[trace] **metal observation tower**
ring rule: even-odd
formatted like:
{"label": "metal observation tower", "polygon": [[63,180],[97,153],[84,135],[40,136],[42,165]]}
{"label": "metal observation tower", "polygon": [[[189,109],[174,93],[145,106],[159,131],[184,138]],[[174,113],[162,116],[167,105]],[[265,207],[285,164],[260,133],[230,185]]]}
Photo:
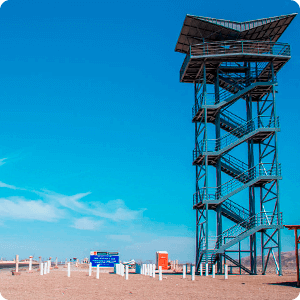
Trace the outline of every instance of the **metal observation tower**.
{"label": "metal observation tower", "polygon": [[[195,124],[195,147],[193,153],[193,164],[196,168],[196,191],[193,197],[193,208],[196,212],[196,272],[199,272],[200,264],[208,264],[210,273],[213,264],[217,264],[217,273],[222,273],[224,263],[231,265],[234,273],[264,274],[273,259],[278,274],[281,275],[281,252],[280,229],[283,229],[279,197],[279,181],[281,177],[281,168],[278,158],[277,134],[280,130],[280,124],[276,109],[275,97],[277,92],[277,74],[290,58],[290,45],[276,42],[297,14],[281,16],[245,22],[237,22],[187,15],[179,36],[175,51],[186,54],[180,73],[180,82],[193,83],[195,95],[191,121]],[[262,264],[257,264],[257,255],[262,255]],[[245,262],[244,256],[250,256],[250,262]]]}

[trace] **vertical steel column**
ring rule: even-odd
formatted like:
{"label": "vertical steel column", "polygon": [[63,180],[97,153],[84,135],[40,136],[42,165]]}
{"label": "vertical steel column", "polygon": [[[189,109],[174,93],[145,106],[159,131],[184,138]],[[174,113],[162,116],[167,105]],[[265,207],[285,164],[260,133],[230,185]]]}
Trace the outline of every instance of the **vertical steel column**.
{"label": "vertical steel column", "polygon": [[[255,233],[251,235],[250,236],[250,260],[251,272],[256,275],[256,235]],[[249,139],[247,143],[248,145],[248,168],[250,171],[249,176],[251,177],[255,177],[254,162],[254,147],[253,140]],[[254,124],[252,122],[253,117],[252,110],[252,98],[249,94],[246,98],[246,110],[248,126],[248,130],[252,129]],[[249,186],[249,209],[250,217],[254,216],[255,214],[255,191],[253,186]],[[246,79],[250,79],[250,63],[247,63],[248,70],[246,73]]]}
{"label": "vertical steel column", "polygon": [[[273,113],[275,125],[276,128],[276,117],[277,119],[276,111],[275,90],[275,77],[274,64],[272,61],[271,65],[272,73],[272,80],[273,84],[272,86],[273,106]],[[281,253],[281,233],[279,227],[278,229],[278,260],[279,276],[282,276],[282,272]],[[279,181],[280,180],[276,179],[276,183],[277,201],[275,204],[277,208],[277,216],[279,222],[280,216],[280,211],[279,190]],[[278,175],[278,169],[279,165],[278,156],[278,148],[277,137],[277,133],[275,130],[275,153],[276,175]]]}
{"label": "vertical steel column", "polygon": [[[222,184],[221,179],[221,173],[222,175],[221,166],[221,157],[219,157],[216,162],[216,177],[217,195],[221,194],[219,188]],[[222,233],[222,220],[221,209],[222,203],[217,206],[216,212],[217,214],[217,236],[221,235]],[[220,119],[220,111],[218,111],[216,115],[215,124],[215,130],[216,138],[217,142],[219,140],[221,136]],[[217,69],[216,72],[214,87],[215,89],[215,104],[219,103],[219,69]],[[219,256],[217,262],[217,272],[218,274],[222,273],[222,259],[220,255]],[[221,245],[221,241],[217,241],[218,245],[218,249]],[[217,150],[219,150],[220,145],[217,144]]]}
{"label": "vertical steel column", "polygon": [[[206,102],[207,86],[206,75],[207,77],[206,70],[206,65],[204,61],[203,66],[203,95],[205,108],[204,109],[204,135],[205,149],[205,153],[208,149],[207,144],[207,139],[208,135],[207,134],[207,111]],[[208,203],[206,203],[205,208],[206,221],[205,236],[206,240],[204,241],[206,242],[205,249],[205,259],[206,265],[208,262],[208,230],[209,232],[208,223]],[[207,201],[208,197],[208,158],[206,153],[205,157],[205,198]]]}

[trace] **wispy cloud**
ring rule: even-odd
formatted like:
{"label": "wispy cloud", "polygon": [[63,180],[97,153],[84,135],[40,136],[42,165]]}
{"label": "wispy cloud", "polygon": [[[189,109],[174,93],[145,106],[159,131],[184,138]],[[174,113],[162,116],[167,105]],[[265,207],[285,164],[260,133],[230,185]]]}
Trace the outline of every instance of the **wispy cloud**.
{"label": "wispy cloud", "polygon": [[41,221],[52,222],[56,221],[64,216],[64,212],[56,207],[46,203],[40,200],[27,200],[22,197],[9,197],[7,198],[0,198],[0,216],[6,218],[14,219],[33,220],[37,220]]}
{"label": "wispy cloud", "polygon": [[116,222],[123,221],[129,221],[141,218],[144,211],[144,209],[136,210],[129,209],[125,204],[123,200],[119,199],[110,201],[106,203],[102,203],[97,201],[90,201],[80,202],[80,200],[87,196],[91,194],[91,192],[81,193],[69,196],[57,193],[50,191],[44,190],[41,192],[35,192],[47,200],[54,202],[64,207],[77,212],[91,216],[95,216],[111,220]]}
{"label": "wispy cloud", "polygon": [[109,219],[113,221],[119,222],[120,221],[129,221],[141,218],[145,209],[134,210],[130,209],[126,206],[124,201],[120,199],[116,199],[118,200],[112,200],[107,203],[93,203],[94,207],[92,211],[95,216],[97,216]]}
{"label": "wispy cloud", "polygon": [[43,190],[42,192],[36,191],[35,192],[44,198],[50,201],[56,202],[60,205],[69,209],[77,211],[81,211],[86,210],[86,206],[82,203],[79,202],[81,199],[91,194],[91,192],[81,193],[69,196],[53,192],[54,191]]}
{"label": "wispy cloud", "polygon": [[131,242],[132,240],[131,236],[129,235],[107,235],[106,237],[109,239],[114,240],[126,242]]}
{"label": "wispy cloud", "polygon": [[[26,189],[5,183],[0,181],[0,187],[7,188],[13,190],[21,190],[33,193],[39,196],[41,200],[33,200],[20,197],[0,198],[0,206],[2,202],[2,207],[0,207],[0,216],[8,216],[19,219],[30,219],[50,221],[56,220],[62,217],[62,211],[77,212],[84,216],[84,217],[75,221],[72,227],[79,229],[90,230],[97,230],[101,224],[102,220],[109,220],[114,222],[127,221],[128,222],[142,218],[145,209],[134,210],[127,207],[124,201],[120,199],[108,201],[107,203],[102,203],[99,201],[80,201],[91,194],[91,192],[80,193],[72,195],[66,195],[47,190],[38,190]],[[97,217],[98,221],[93,220]]]}
{"label": "wispy cloud", "polygon": [[0,161],[0,166],[6,163],[7,158],[1,158]]}
{"label": "wispy cloud", "polygon": [[0,187],[8,188],[11,189],[15,190],[19,190],[21,188],[15,187],[17,186],[10,185],[0,181]]}
{"label": "wispy cloud", "polygon": [[100,226],[104,224],[104,221],[95,220],[91,218],[87,217],[82,217],[84,218],[76,219],[71,227],[73,227],[77,229],[84,230],[95,230],[99,228]]}

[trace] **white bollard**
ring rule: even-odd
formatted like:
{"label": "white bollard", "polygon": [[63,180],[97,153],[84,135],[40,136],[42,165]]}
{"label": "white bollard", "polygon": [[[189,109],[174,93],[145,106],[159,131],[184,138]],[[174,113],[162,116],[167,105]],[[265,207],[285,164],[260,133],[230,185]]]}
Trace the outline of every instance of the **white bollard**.
{"label": "white bollard", "polygon": [[47,263],[45,261],[44,266],[44,274],[47,274]]}
{"label": "white bollard", "polygon": [[193,282],[195,279],[195,266],[192,266],[191,279]]}
{"label": "white bollard", "polygon": [[68,277],[70,277],[71,270],[70,269],[70,262],[68,262]]}
{"label": "white bollard", "polygon": [[215,267],[217,266],[213,265],[212,268],[212,278],[215,278]]}
{"label": "white bollard", "polygon": [[89,266],[89,276],[93,275],[92,274],[92,263],[90,263]]}
{"label": "white bollard", "polygon": [[203,266],[201,262],[200,267],[200,276],[203,276]]}
{"label": "white bollard", "polygon": [[40,263],[40,275],[43,275],[44,271],[43,273],[43,263]]}
{"label": "white bollard", "polygon": [[152,276],[154,279],[156,274],[155,273],[156,267],[154,263],[152,267],[152,273],[153,271]]}
{"label": "white bollard", "polygon": [[50,260],[48,260],[47,265],[47,273],[50,273],[50,264],[51,264]]}
{"label": "white bollard", "polygon": [[159,279],[161,282],[162,278],[162,266],[159,266]]}
{"label": "white bollard", "polygon": [[99,263],[97,266],[96,279],[99,279],[99,270],[100,272]]}
{"label": "white bollard", "polygon": [[33,271],[32,270],[32,258],[34,257],[30,256],[29,259],[29,272]]}
{"label": "white bollard", "polygon": [[183,273],[182,278],[184,278],[185,280],[186,276],[186,265],[183,265]]}
{"label": "white bollard", "polygon": [[153,265],[151,264],[149,264],[149,276],[152,277],[153,273],[153,269],[152,271]]}
{"label": "white bollard", "polygon": [[225,273],[224,276],[225,274],[224,278],[227,279],[228,279],[228,265],[226,264],[224,265],[225,269]]}
{"label": "white bollard", "polygon": [[126,265],[125,268],[125,280],[128,280],[128,265]]}
{"label": "white bollard", "polygon": [[208,263],[206,263],[205,267],[206,265],[205,276],[208,276]]}
{"label": "white bollard", "polygon": [[121,276],[124,277],[124,266],[125,265],[121,264]]}

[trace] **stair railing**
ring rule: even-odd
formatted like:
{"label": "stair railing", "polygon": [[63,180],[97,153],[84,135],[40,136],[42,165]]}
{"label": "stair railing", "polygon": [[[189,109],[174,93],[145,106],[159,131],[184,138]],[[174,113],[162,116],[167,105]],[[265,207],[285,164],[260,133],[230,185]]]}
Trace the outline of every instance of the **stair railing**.
{"label": "stair railing", "polygon": [[[246,220],[240,223],[235,225],[228,229],[223,232],[218,236],[217,237],[216,245],[215,246],[215,250],[220,248],[220,246],[225,244],[225,240],[227,240],[226,243],[236,238],[247,231],[255,227],[257,227],[263,225],[282,225],[282,213],[276,214],[272,212],[260,212],[250,217]],[[272,223],[269,222],[269,219],[272,219]]]}
{"label": "stair railing", "polygon": [[224,198],[231,193],[240,188],[244,186],[244,182],[238,179],[242,176],[248,178],[248,182],[257,179],[258,177],[273,176],[281,176],[281,166],[279,163],[278,165],[271,163],[260,163],[255,166],[249,169],[232,179],[226,182],[218,187],[214,187],[202,188],[194,194],[194,205],[200,203],[204,203],[208,202],[215,201],[224,197]]}
{"label": "stair railing", "polygon": [[234,143],[247,134],[249,134],[255,130],[261,128],[279,128],[279,117],[274,118],[273,116],[258,116],[253,119],[241,125],[234,129],[230,132],[218,139],[212,139],[202,140],[198,143],[196,148],[193,153],[193,158],[194,160],[200,155],[204,152],[211,152],[218,151],[228,146],[233,143]]}
{"label": "stair railing", "polygon": [[223,207],[231,212],[232,212],[237,215],[244,220],[248,219],[250,215],[250,214],[249,210],[238,204],[229,199],[228,199],[222,203],[222,209]]}

